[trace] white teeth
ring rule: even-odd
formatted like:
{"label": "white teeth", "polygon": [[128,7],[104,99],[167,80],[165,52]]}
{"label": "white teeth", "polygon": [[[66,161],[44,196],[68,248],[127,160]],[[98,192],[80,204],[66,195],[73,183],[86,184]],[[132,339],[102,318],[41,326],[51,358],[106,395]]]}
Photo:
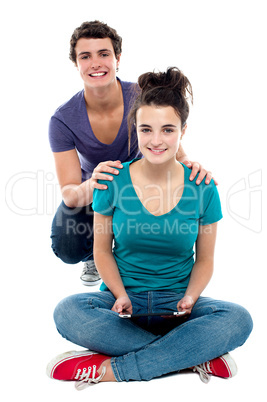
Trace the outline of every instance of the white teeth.
{"label": "white teeth", "polygon": [[97,77],[98,76],[102,76],[106,74],[107,73],[102,72],[104,73],[94,73],[90,74],[90,76]]}

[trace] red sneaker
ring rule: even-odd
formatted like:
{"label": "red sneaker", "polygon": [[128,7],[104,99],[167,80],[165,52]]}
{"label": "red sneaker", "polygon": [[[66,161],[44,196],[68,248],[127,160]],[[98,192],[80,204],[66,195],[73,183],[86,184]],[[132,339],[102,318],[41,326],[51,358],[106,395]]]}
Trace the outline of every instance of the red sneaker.
{"label": "red sneaker", "polygon": [[99,354],[88,350],[79,352],[73,351],[67,352],[56,357],[48,364],[46,372],[49,377],[55,379],[60,380],[71,381],[80,381],[75,385],[77,389],[82,389],[86,385],[94,383],[98,383],[104,376],[106,372],[106,367],[104,366],[100,375],[98,375],[97,371],[102,363],[111,357],[105,355]]}
{"label": "red sneaker", "polygon": [[232,358],[229,353],[202,364],[194,367],[193,369],[194,373],[196,370],[200,375],[200,379],[205,383],[207,383],[211,380],[209,374],[220,377],[225,378],[230,378],[236,375],[237,371],[237,367],[235,362]]}

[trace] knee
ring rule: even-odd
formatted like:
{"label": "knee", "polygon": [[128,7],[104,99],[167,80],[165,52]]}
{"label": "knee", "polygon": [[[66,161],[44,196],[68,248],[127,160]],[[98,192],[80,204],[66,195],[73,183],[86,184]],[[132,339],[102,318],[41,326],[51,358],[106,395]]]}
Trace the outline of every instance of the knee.
{"label": "knee", "polygon": [[79,210],[68,208],[63,201],[58,209],[52,223],[51,239],[52,243],[51,246],[55,255],[65,263],[70,264],[75,264],[81,261],[85,261],[92,256],[93,250],[93,221],[91,216],[87,215],[86,208],[83,208]]}
{"label": "knee", "polygon": [[75,295],[69,296],[59,302],[54,311],[54,316],[53,314],[55,324],[58,331],[64,338],[70,340],[71,332],[74,327],[78,317],[80,316],[82,310],[81,305],[83,302],[83,294],[79,294]]}
{"label": "knee", "polygon": [[93,243],[92,239],[83,238],[82,236],[78,236],[74,234],[59,233],[61,234],[52,234],[51,237],[52,242],[51,247],[55,255],[62,260],[65,264],[76,264],[89,258],[93,253]]}
{"label": "knee", "polygon": [[97,331],[101,332],[104,327],[106,332],[106,313],[103,317],[101,310],[105,306],[109,311],[112,307],[112,297],[105,302],[109,294],[103,296],[105,300],[101,301],[103,292],[94,292],[92,293],[83,293],[70,296],[62,300],[56,307],[54,311],[54,319],[57,330],[64,339],[87,348],[91,348],[91,345],[95,345],[95,334]]}
{"label": "knee", "polygon": [[67,328],[71,319],[72,311],[73,313],[73,308],[72,297],[67,297],[59,302],[54,311],[54,320],[57,328],[60,333],[64,336],[64,329]]}
{"label": "knee", "polygon": [[[115,299],[112,293],[108,291],[102,292],[84,293],[76,294],[65,298],[59,302],[54,311],[54,320],[57,327],[60,332],[64,331],[71,327],[75,327],[75,323],[83,324],[84,322],[88,322],[88,318],[93,315],[94,319],[96,319],[96,315],[98,316],[100,310],[111,310],[115,302]],[[96,311],[96,314],[92,313]]]}
{"label": "knee", "polygon": [[234,333],[237,339],[238,339],[239,346],[243,345],[248,338],[253,328],[253,322],[252,318],[250,314],[245,308],[241,306],[236,304],[232,304],[230,309],[231,311],[231,325],[229,325],[229,329],[230,329],[233,335]]}
{"label": "knee", "polygon": [[243,307],[241,307],[240,317],[241,325],[242,325],[245,337],[244,342],[249,336],[253,329],[253,321],[251,316],[249,312]]}
{"label": "knee", "polygon": [[69,246],[71,245],[66,245],[69,243],[64,241],[64,238],[58,239],[50,237],[52,238],[52,243],[51,247],[55,255],[62,261],[67,264],[76,264],[82,261],[83,257],[82,256],[79,252],[77,252],[76,248]]}

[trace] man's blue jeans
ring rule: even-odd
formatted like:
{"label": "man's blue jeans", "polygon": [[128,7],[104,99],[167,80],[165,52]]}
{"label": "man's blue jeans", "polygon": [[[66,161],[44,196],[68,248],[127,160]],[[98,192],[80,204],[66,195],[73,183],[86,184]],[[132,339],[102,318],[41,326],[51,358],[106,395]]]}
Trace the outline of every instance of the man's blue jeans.
{"label": "man's blue jeans", "polygon": [[[93,351],[112,356],[111,363],[113,372],[117,381],[142,380],[148,380],[168,373],[175,372],[198,365],[222,355],[242,345],[246,340],[252,330],[253,323],[249,313],[239,305],[200,296],[195,305],[190,316],[169,318],[158,317],[140,318],[134,320],[120,318],[117,313],[110,311],[116,300],[110,291],[78,294],[66,298],[59,303],[55,310],[54,317],[57,328],[60,334],[69,341]],[[173,292],[157,291],[137,293],[128,291],[133,307],[133,313],[162,312],[177,311],[177,303],[184,296]]]}
{"label": "man's blue jeans", "polygon": [[85,261],[93,259],[93,211],[91,207],[91,204],[85,207],[71,208],[67,207],[63,200],[56,213],[52,223],[51,240],[52,238],[52,248],[56,256],[60,258],[64,262],[70,264],[75,264],[81,261]]}

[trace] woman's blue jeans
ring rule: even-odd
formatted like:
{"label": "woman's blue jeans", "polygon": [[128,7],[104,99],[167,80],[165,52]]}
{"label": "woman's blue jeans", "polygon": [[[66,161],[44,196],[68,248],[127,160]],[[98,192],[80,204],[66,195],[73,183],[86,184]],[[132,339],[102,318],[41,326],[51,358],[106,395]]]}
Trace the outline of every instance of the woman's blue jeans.
{"label": "woman's blue jeans", "polygon": [[[132,319],[123,319],[111,310],[115,302],[114,296],[108,291],[99,292],[79,294],[68,297],[61,301],[55,309],[54,318],[59,333],[68,340],[83,347],[112,357],[111,362],[113,372],[117,381],[142,380],[147,380],[201,364],[224,354],[242,345],[246,340],[252,330],[253,323],[249,313],[239,305],[200,296],[195,305],[190,316],[185,317],[181,316],[171,318],[155,317]],[[133,313],[161,312],[176,311],[178,302],[184,295],[172,292],[156,291],[137,293],[127,291],[133,306]]]}
{"label": "woman's blue jeans", "polygon": [[93,259],[93,211],[91,207],[91,204],[85,207],[71,208],[67,207],[63,200],[56,213],[52,223],[51,239],[52,241],[52,248],[56,256],[60,258],[64,262],[70,264],[75,264],[81,261],[85,261]]}

